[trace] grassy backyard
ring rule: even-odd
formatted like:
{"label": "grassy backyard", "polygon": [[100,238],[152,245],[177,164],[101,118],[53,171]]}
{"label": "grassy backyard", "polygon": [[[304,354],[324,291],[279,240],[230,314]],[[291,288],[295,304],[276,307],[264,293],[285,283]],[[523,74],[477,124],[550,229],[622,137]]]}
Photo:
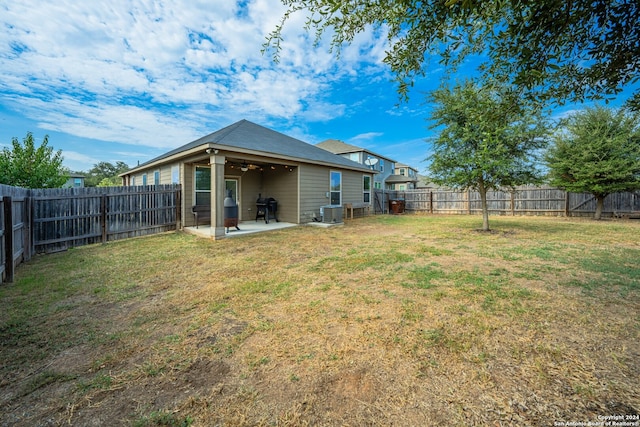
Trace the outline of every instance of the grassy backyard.
{"label": "grassy backyard", "polygon": [[556,422],[586,422],[613,415],[634,416],[640,409],[640,222],[526,217],[491,217],[492,233],[478,232],[482,218],[463,216],[372,216],[329,229],[301,227],[213,242],[180,232],[91,246],[39,257],[17,268],[15,283],[0,286],[0,426],[19,425],[244,426],[365,425],[430,426],[455,425],[552,425]]}

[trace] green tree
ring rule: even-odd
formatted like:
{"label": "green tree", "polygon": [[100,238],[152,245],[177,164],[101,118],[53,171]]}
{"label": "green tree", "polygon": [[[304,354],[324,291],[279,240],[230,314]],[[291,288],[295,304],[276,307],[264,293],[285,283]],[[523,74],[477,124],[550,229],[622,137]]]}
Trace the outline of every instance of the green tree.
{"label": "green tree", "polygon": [[560,131],[554,135],[553,142],[545,157],[549,168],[550,183],[567,191],[592,193],[596,200],[595,220],[601,218],[605,198],[611,193],[640,190],[640,121],[637,114],[629,114],[622,110],[614,110],[598,106],[574,114],[563,121]]}
{"label": "green tree", "polygon": [[85,179],[85,184],[92,187],[99,186],[117,186],[121,185],[121,180],[118,175],[129,170],[129,166],[125,163],[121,161],[117,161],[115,165],[109,162],[102,161],[96,164],[95,163],[93,168],[89,170]]}
{"label": "green tree", "polygon": [[[547,0],[419,0],[372,1],[358,0],[280,0],[288,8],[280,23],[268,36],[263,50],[274,49],[274,59],[279,59],[284,23],[297,13],[307,14],[306,29],[315,32],[317,42],[325,32],[331,34],[331,46],[339,54],[342,45],[352,42],[357,34],[372,28],[380,34],[385,34],[389,47],[383,60],[391,69],[398,84],[399,93],[405,98],[416,76],[424,76],[428,68],[427,58],[431,55],[439,56],[441,63],[454,69],[473,54],[482,60],[480,69],[489,75],[529,89],[529,95],[539,95],[542,99],[571,100],[597,99],[617,94],[640,78],[640,7],[636,0],[575,0],[569,1]],[[640,90],[636,90],[630,102],[640,108]]]}
{"label": "green tree", "polygon": [[115,176],[117,177],[108,178],[104,178],[95,186],[100,187],[107,187],[120,186],[122,185],[122,181],[119,177]]}
{"label": "green tree", "polygon": [[433,154],[429,157],[431,178],[435,183],[462,190],[472,189],[480,192],[484,231],[489,231],[489,216],[487,202],[488,190],[511,188],[540,180],[541,173],[537,167],[537,152],[545,146],[547,127],[541,111],[534,103],[525,102],[516,91],[504,86],[480,86],[471,80],[450,89],[445,87],[433,92],[430,97],[435,106],[431,112],[432,129],[440,128],[440,133],[433,141]]}
{"label": "green tree", "polygon": [[53,147],[48,147],[48,135],[45,136],[41,145],[36,148],[32,132],[28,132],[22,143],[15,136],[11,142],[11,149],[5,147],[0,154],[0,183],[15,186],[27,188],[60,188],[67,180],[66,170],[62,165],[63,159],[61,150],[54,152]]}

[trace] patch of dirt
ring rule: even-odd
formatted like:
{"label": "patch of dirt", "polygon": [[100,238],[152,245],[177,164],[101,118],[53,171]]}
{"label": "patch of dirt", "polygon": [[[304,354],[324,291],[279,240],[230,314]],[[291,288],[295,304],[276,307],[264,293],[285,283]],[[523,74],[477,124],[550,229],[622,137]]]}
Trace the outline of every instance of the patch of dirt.
{"label": "patch of dirt", "polygon": [[183,372],[180,379],[184,384],[197,392],[207,390],[221,383],[223,383],[230,371],[230,366],[223,361],[204,359],[198,359]]}
{"label": "patch of dirt", "polygon": [[208,395],[226,381],[231,368],[222,360],[198,359],[183,371],[174,373],[156,378],[151,378],[127,384],[123,387],[100,391],[87,396],[77,404],[67,407],[64,417],[72,425],[93,426],[116,425],[125,425],[138,414],[145,414],[164,411],[168,408],[176,408],[182,406],[191,396]]}
{"label": "patch of dirt", "polygon": [[332,413],[339,413],[343,416],[364,404],[368,404],[372,403],[381,396],[377,393],[378,388],[374,379],[369,373],[367,369],[362,368],[351,372],[340,372],[330,375],[328,378],[321,380],[314,393],[320,396],[326,396],[325,404],[326,410]]}

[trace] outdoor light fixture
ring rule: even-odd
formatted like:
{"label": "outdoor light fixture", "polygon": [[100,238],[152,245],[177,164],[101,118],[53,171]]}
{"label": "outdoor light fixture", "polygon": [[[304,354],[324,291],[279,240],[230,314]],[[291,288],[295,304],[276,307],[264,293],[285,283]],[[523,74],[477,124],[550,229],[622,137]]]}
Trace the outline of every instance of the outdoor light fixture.
{"label": "outdoor light fixture", "polygon": [[242,172],[246,172],[248,170],[248,166],[246,162],[243,162],[241,165],[241,170]]}
{"label": "outdoor light fixture", "polygon": [[212,153],[217,155],[219,152],[219,150],[217,149],[212,148],[208,148],[205,150],[207,154],[211,154]]}

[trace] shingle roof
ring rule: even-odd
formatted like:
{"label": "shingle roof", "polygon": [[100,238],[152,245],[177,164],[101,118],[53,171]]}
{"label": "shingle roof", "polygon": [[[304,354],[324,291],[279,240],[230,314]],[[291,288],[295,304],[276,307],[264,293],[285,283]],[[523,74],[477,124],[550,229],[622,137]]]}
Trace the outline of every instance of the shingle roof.
{"label": "shingle roof", "polygon": [[363,148],[348,144],[347,144],[342,141],[333,139],[329,139],[316,144],[316,146],[321,148],[333,152],[331,153],[339,154],[364,151]]}
{"label": "shingle roof", "polygon": [[228,150],[239,149],[249,150],[272,156],[282,156],[299,160],[303,162],[322,163],[353,169],[370,171],[369,169],[355,162],[300,140],[296,139],[246,120],[242,120],[173,150],[133,168],[132,170],[143,168],[147,165],[158,162],[164,159],[205,144],[214,144]]}
{"label": "shingle roof", "polygon": [[386,183],[400,183],[417,182],[418,180],[417,178],[400,175],[389,175],[385,180]]}
{"label": "shingle roof", "polygon": [[342,141],[333,139],[329,139],[316,144],[316,146],[336,154],[343,154],[357,152],[365,152],[375,156],[395,163],[396,161],[392,159],[361,147],[345,143]]}

